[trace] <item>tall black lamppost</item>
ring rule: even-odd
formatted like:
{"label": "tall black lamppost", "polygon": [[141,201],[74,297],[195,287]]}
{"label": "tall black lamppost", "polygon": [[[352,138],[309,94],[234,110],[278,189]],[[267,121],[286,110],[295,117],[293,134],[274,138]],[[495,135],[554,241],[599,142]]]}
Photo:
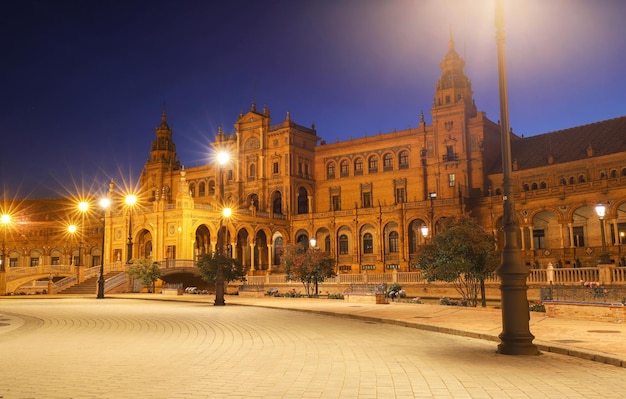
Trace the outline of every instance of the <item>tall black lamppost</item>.
{"label": "tall black lamppost", "polygon": [[524,355],[539,354],[538,348],[532,343],[534,338],[529,329],[529,322],[530,316],[527,295],[527,280],[530,270],[524,265],[519,245],[520,235],[519,223],[515,214],[515,208],[512,190],[512,170],[510,138],[508,116],[508,103],[506,78],[504,15],[502,0],[497,0],[495,21],[498,64],[498,76],[499,84],[503,180],[503,219],[504,241],[502,256],[502,263],[497,270],[500,279],[502,323],[503,329],[499,337],[501,342],[498,346],[498,353],[512,355]]}
{"label": "tall black lamppost", "polygon": [[81,266],[83,262],[82,261],[82,247],[84,243],[85,239],[85,233],[84,235],[85,227],[85,212],[87,212],[89,208],[89,203],[85,201],[80,201],[78,204],[78,209],[81,214],[81,225],[78,232],[79,234],[79,241],[77,266]]}
{"label": "tall black lamppost", "polygon": [[606,207],[602,204],[598,204],[595,208],[597,214],[600,221],[601,236],[602,250],[600,257],[600,264],[609,264],[610,260],[609,255],[607,249],[605,233],[605,219],[604,219],[606,211]]}
{"label": "tall black lamppost", "polygon": [[100,198],[99,204],[102,210],[102,241],[101,262],[98,283],[97,298],[102,300],[105,296],[104,295],[105,283],[104,276],[105,238],[106,216],[106,211],[110,204],[110,199],[106,197]]}
{"label": "tall black lamppost", "polygon": [[231,209],[224,206],[224,191],[225,167],[228,162],[230,157],[228,152],[224,151],[220,151],[217,155],[217,160],[220,166],[219,200],[222,206],[222,215],[220,219],[217,242],[217,267],[215,285],[216,290],[214,306],[225,306],[224,293],[224,286],[225,282],[224,279],[223,266],[221,257],[225,256],[224,249],[224,244],[226,237],[226,233],[223,228],[223,220],[231,215]]}
{"label": "tall black lamppost", "polygon": [[[72,224],[67,227],[68,232],[71,236],[71,243],[70,247],[71,249],[70,260],[70,264],[74,264],[75,268],[79,265],[74,263],[74,251],[72,246],[74,243],[76,232],[78,231],[78,227],[74,224]],[[78,261],[75,262],[78,263]]]}
{"label": "tall black lamppost", "polygon": [[1,217],[0,222],[2,225],[3,232],[2,245],[2,252],[0,260],[0,271],[4,271],[7,270],[5,265],[6,257],[6,230],[8,226],[11,222],[11,216],[8,214],[2,214]]}
{"label": "tall black lamppost", "polygon": [[133,208],[137,201],[137,196],[133,194],[130,194],[125,196],[125,202],[128,208],[129,212],[129,228],[128,232],[127,251],[127,257],[126,264],[132,263],[132,251],[133,247],[132,236],[132,214]]}
{"label": "tall black lamppost", "polygon": [[431,192],[429,193],[430,207],[430,218],[431,222],[430,231],[433,236],[434,236],[435,229],[434,210],[434,201],[437,197],[437,193],[435,192]]}

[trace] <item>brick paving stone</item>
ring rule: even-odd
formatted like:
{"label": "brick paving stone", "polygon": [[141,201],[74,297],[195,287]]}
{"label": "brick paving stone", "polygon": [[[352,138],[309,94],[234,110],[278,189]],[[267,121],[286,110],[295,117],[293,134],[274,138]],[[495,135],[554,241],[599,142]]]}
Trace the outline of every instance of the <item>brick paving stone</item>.
{"label": "brick paving stone", "polygon": [[[495,353],[495,342],[469,336],[444,334],[388,323],[375,313],[386,307],[386,320],[409,321],[406,309],[399,306],[351,307],[339,302],[323,305],[322,301],[298,302],[300,306],[311,306],[306,313],[258,306],[236,306],[214,307],[210,299],[147,301],[122,296],[103,300],[76,297],[41,299],[18,298],[0,299],[0,319],[10,319],[13,326],[0,327],[0,395],[1,399],[47,398],[100,399],[155,398],[448,398],[608,398],[626,390],[626,369],[584,359],[547,352],[537,356],[506,356]],[[245,304],[243,300],[227,298],[227,304]],[[462,311],[455,311],[457,319],[463,319]],[[345,317],[335,317],[321,313],[341,314]]]}

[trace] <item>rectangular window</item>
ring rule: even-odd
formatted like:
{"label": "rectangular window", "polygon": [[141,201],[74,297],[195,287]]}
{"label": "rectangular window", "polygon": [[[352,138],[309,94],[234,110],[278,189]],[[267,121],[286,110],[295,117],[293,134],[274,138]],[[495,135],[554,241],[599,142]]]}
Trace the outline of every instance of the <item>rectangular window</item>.
{"label": "rectangular window", "polygon": [[433,157],[434,155],[434,147],[433,142],[427,142],[427,147],[426,149],[428,158],[429,157]]}
{"label": "rectangular window", "polygon": [[584,233],[584,227],[582,226],[576,226],[572,228],[573,234],[573,245],[576,247],[583,247],[585,246]]}
{"label": "rectangular window", "polygon": [[397,204],[406,202],[405,201],[406,196],[405,193],[405,189],[402,187],[396,189],[396,202]]}
{"label": "rectangular window", "polygon": [[346,255],[349,253],[348,250],[348,240],[346,236],[344,235],[342,235],[339,239],[339,251],[340,255]]}
{"label": "rectangular window", "polygon": [[371,208],[372,206],[372,197],[371,192],[364,192],[363,194],[362,207],[365,208]]}
{"label": "rectangular window", "polygon": [[51,265],[60,265],[60,258],[58,256],[55,256],[51,257]]}
{"label": "rectangular window", "polygon": [[9,261],[9,266],[12,267],[17,267],[18,265],[18,258],[10,258]]}
{"label": "rectangular window", "polygon": [[331,199],[332,201],[332,209],[333,211],[337,211],[341,209],[340,200],[340,196],[338,195],[333,195]]}
{"label": "rectangular window", "polygon": [[533,240],[534,248],[537,249],[544,249],[546,244],[545,241],[545,232],[542,228],[542,230],[533,230]]}
{"label": "rectangular window", "polygon": [[450,187],[454,187],[455,185],[455,174],[448,174],[448,186]]}
{"label": "rectangular window", "polygon": [[274,162],[273,165],[273,173],[275,174],[279,174],[279,164],[278,162]]}
{"label": "rectangular window", "polygon": [[35,267],[39,265],[39,257],[31,257],[30,260],[30,266]]}
{"label": "rectangular window", "polygon": [[101,257],[96,255],[92,257],[92,265],[95,266],[101,265]]}

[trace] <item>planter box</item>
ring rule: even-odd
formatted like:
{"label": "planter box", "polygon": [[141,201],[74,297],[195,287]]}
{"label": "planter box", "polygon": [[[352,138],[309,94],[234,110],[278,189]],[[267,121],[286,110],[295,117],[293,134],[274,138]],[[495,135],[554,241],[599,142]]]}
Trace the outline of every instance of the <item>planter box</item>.
{"label": "planter box", "polygon": [[388,303],[384,294],[359,293],[344,293],[344,301],[350,303],[365,303],[384,304]]}
{"label": "planter box", "polygon": [[183,291],[182,289],[172,288],[163,288],[162,290],[162,294],[165,295],[183,295]]}
{"label": "planter box", "polygon": [[239,291],[238,294],[239,297],[246,298],[263,298],[265,295],[265,293],[260,291]]}
{"label": "planter box", "polygon": [[626,320],[626,306],[619,303],[615,304],[609,303],[593,303],[554,301],[545,301],[546,315],[549,317],[579,320],[620,323]]}

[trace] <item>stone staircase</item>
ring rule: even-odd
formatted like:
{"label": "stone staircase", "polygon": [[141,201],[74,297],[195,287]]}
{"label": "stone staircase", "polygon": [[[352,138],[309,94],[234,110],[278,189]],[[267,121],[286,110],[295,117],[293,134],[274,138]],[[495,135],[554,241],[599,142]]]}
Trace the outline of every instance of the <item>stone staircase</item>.
{"label": "stone staircase", "polygon": [[[60,294],[88,295],[93,294],[94,296],[97,292],[97,288],[98,276],[87,279],[80,283],[63,290],[57,293]],[[106,280],[120,273],[121,272],[114,272],[105,274],[104,278],[106,282]]]}

